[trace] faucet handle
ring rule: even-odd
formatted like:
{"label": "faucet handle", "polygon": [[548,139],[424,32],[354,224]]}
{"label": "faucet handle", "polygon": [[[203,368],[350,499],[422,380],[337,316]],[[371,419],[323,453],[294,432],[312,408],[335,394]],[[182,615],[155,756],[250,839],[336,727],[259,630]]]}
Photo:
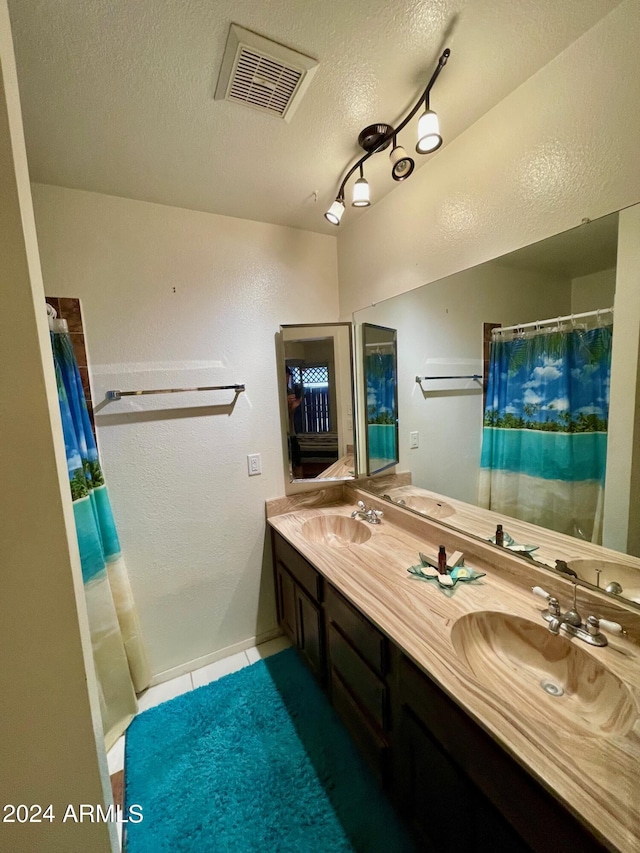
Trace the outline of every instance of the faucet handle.
{"label": "faucet handle", "polygon": [[538,586],[534,586],[531,590],[534,595],[541,597],[548,601],[551,597],[549,593],[548,593],[542,588]]}
{"label": "faucet handle", "polygon": [[560,607],[558,599],[552,596],[539,586],[532,587],[532,593],[537,596],[546,599],[548,603],[548,611],[551,616],[559,618],[560,614]]}
{"label": "faucet handle", "polygon": [[366,511],[367,508],[364,502],[365,501],[359,500],[357,503],[358,508],[363,511]]}
{"label": "faucet handle", "polygon": [[382,510],[380,510],[372,509],[372,513],[378,518],[382,517],[384,515],[384,511]]}
{"label": "faucet handle", "polygon": [[603,630],[609,633],[618,634],[624,634],[624,631],[622,627],[619,623],[599,618],[592,615],[587,618],[586,623],[587,632],[591,636],[601,635],[599,631]]}
{"label": "faucet handle", "polygon": [[624,633],[623,630],[622,625],[616,622],[611,621],[603,619],[599,619],[599,627],[603,630],[613,634],[620,634]]}

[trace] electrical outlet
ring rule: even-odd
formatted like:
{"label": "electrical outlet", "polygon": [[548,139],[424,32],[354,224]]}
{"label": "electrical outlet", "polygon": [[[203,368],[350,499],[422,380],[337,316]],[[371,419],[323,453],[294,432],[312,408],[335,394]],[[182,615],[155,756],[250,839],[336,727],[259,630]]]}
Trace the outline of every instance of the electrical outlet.
{"label": "electrical outlet", "polygon": [[410,434],[410,449],[415,449],[419,447],[419,431],[411,431]]}
{"label": "electrical outlet", "polygon": [[261,455],[257,453],[247,455],[248,475],[253,476],[258,475],[262,473],[261,468]]}

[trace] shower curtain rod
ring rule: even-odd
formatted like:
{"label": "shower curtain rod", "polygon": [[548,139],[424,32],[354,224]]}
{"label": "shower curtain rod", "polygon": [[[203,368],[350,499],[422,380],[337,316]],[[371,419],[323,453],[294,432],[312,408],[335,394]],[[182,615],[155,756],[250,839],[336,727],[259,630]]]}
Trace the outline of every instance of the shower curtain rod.
{"label": "shower curtain rod", "polygon": [[558,317],[546,320],[542,320],[526,323],[504,327],[496,327],[491,330],[492,335],[510,331],[515,331],[528,328],[533,328],[544,325],[548,325],[596,316],[598,317],[602,314],[613,314],[614,308],[610,307],[611,308],[601,309]]}

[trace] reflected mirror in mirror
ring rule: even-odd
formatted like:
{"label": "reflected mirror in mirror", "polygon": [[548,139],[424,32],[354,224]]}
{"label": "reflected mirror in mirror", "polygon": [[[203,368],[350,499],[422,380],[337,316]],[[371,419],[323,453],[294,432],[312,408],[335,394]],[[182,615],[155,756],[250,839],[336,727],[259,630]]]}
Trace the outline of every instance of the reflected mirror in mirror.
{"label": "reflected mirror in mirror", "polygon": [[362,329],[363,373],[363,408],[366,424],[366,474],[371,475],[382,471],[398,462],[398,419],[397,396],[397,354],[396,329],[364,323]]}
{"label": "reflected mirror in mirror", "polygon": [[291,482],[354,479],[356,470],[353,421],[353,387],[351,323],[335,323],[322,325],[280,326],[278,364],[281,397],[283,439]]}
{"label": "reflected mirror in mirror", "polygon": [[[369,482],[373,490],[420,512],[417,497],[452,507],[444,523],[487,540],[494,536],[497,522],[536,559],[552,568],[559,559],[584,581],[624,597],[640,601],[628,572],[640,574],[640,554],[640,518],[634,510],[634,471],[640,470],[637,430],[638,349],[632,349],[640,328],[629,269],[640,239],[638,208],[629,208],[489,262],[355,312],[354,322],[393,326],[398,332],[399,472],[410,472],[410,481]],[[566,536],[544,536],[547,547],[532,540],[528,523]],[[619,216],[632,213],[627,227],[618,239]],[[616,337],[612,306],[625,335]],[[592,561],[599,559],[597,574]]]}

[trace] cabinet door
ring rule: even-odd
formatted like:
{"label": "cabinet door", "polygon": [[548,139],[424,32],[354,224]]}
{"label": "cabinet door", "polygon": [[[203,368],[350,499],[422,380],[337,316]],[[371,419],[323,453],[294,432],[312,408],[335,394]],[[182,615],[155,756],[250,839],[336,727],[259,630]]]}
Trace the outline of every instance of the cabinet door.
{"label": "cabinet door", "polygon": [[398,749],[402,776],[397,781],[400,795],[399,804],[422,847],[427,850],[436,850],[440,853],[458,853],[465,850],[476,850],[472,843],[474,836],[473,819],[473,794],[466,779],[442,751],[420,719],[409,706],[403,705],[400,712]]}
{"label": "cabinet door", "polygon": [[296,615],[296,588],[293,580],[287,571],[279,563],[276,568],[276,574],[278,617],[280,624],[285,633],[293,644],[297,646]]}
{"label": "cabinet door", "polygon": [[297,645],[303,657],[314,674],[322,683],[325,679],[324,653],[323,642],[322,615],[320,610],[300,588],[296,586],[295,590],[297,613]]}

